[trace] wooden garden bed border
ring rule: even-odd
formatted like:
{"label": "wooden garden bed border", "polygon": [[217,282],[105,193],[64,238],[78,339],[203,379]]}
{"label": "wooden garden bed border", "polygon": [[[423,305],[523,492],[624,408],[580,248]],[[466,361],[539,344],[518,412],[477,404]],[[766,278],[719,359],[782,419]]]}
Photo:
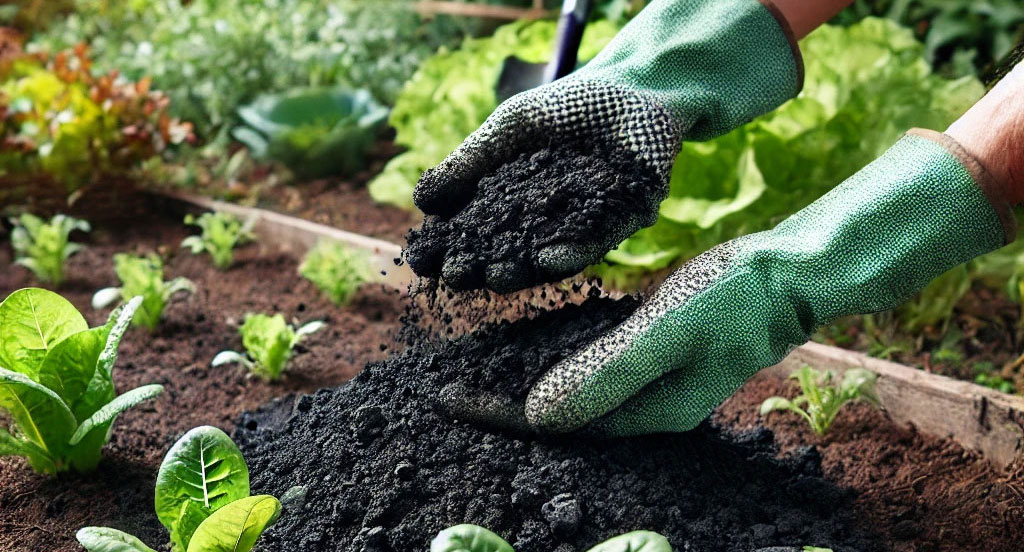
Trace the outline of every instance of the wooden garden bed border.
{"label": "wooden garden bed border", "polygon": [[[840,373],[855,366],[868,369],[879,375],[877,387],[883,406],[894,421],[913,425],[923,433],[953,439],[966,448],[978,451],[999,468],[1005,468],[1020,456],[1024,447],[1024,397],[1010,395],[969,382],[957,380],[896,363],[869,357],[863,354],[812,342],[798,347],[780,364],[761,371],[754,377],[783,379],[803,364]],[[386,273],[382,281],[404,291],[414,277],[406,265],[396,266],[393,260],[400,256],[401,248],[396,244],[263,209],[246,207],[179,192],[160,192],[160,196],[179,203],[182,209],[224,211],[246,219],[255,219],[254,230],[263,242],[300,256],[319,240],[334,240],[369,252],[376,271]]]}

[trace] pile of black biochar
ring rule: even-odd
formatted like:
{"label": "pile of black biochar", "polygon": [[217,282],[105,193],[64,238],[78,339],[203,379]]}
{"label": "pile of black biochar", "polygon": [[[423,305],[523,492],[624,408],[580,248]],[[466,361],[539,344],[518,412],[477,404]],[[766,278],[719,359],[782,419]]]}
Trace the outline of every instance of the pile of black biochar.
{"label": "pile of black biochar", "polygon": [[422,337],[402,353],[370,366],[349,385],[270,405],[243,418],[235,435],[249,464],[255,491],[290,497],[281,519],[260,539],[259,551],[415,552],[427,550],[432,537],[443,528],[460,523],[477,523],[501,534],[520,552],[580,552],[613,535],[637,529],[658,530],[680,551],[750,551],[773,546],[829,546],[841,552],[867,552],[883,549],[876,539],[856,528],[851,495],[822,479],[819,455],[812,448],[784,461],[776,460],[770,433],[765,430],[737,436],[707,424],[689,433],[600,441],[574,436],[541,437],[486,429],[446,417],[436,398],[445,386],[457,383],[483,389],[501,389],[521,397],[545,369],[625,318],[636,306],[635,300],[593,299],[527,320],[494,325],[454,341],[434,343]]}

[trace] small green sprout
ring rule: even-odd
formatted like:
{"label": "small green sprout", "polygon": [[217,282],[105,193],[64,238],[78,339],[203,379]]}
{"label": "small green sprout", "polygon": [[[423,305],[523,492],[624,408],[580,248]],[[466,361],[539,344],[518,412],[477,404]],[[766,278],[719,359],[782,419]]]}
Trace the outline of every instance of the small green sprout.
{"label": "small green sprout", "polygon": [[15,263],[23,266],[33,272],[40,281],[59,286],[63,283],[65,277],[64,264],[69,257],[82,250],[84,246],[68,241],[72,231],[90,232],[91,228],[88,222],[61,214],[55,215],[48,222],[34,215],[26,213],[10,220],[15,226],[11,235],[11,241],[16,257]]}
{"label": "small green sprout", "polygon": [[152,254],[145,256],[135,256],[127,254],[115,254],[114,259],[115,271],[122,284],[121,287],[109,287],[97,291],[92,298],[92,306],[96,309],[105,308],[120,300],[125,301],[132,297],[139,296],[143,297],[143,301],[133,320],[133,325],[145,327],[151,331],[155,329],[159,322],[166,305],[174,295],[180,292],[193,293],[195,289],[194,283],[182,276],[169,281],[164,281],[163,265],[159,256]]}
{"label": "small green sprout", "polygon": [[186,225],[193,225],[199,227],[202,232],[198,235],[190,236],[183,240],[181,246],[189,248],[193,254],[209,253],[216,268],[220,270],[225,270],[230,267],[233,262],[233,249],[237,246],[253,240],[254,236],[251,231],[254,221],[243,222],[236,217],[225,213],[205,213],[197,218],[190,214],[185,217],[184,221]]}
{"label": "small green sprout", "polygon": [[72,304],[58,294],[40,288],[26,288],[13,293],[0,304],[0,387],[0,406],[10,424],[10,430],[0,427],[0,455],[24,456],[36,471],[50,474],[70,470],[85,472],[95,469],[100,460],[102,447],[109,441],[113,423],[120,413],[163,392],[161,385],[146,385],[117,396],[112,372],[119,343],[143,298],[136,297],[112,312],[106,324],[90,329],[82,316]]}
{"label": "small green sprout", "polygon": [[[514,552],[512,546],[499,536],[485,528],[471,524],[461,524],[443,530],[431,541],[430,552]],[[614,537],[591,548],[586,552],[672,552],[672,547],[665,537],[657,533],[649,531],[635,531]]]}
{"label": "small green sprout", "polygon": [[242,364],[258,377],[272,381],[279,379],[291,357],[293,349],[302,339],[324,327],[325,323],[321,321],[312,321],[298,328],[287,324],[283,315],[248,314],[240,330],[246,354],[230,351],[221,351],[212,361],[212,366],[219,366],[228,363],[236,362]]}
{"label": "small green sprout", "polygon": [[[279,516],[282,504],[270,495],[250,496],[250,479],[248,469],[240,450],[224,432],[211,426],[202,426],[191,430],[175,443],[166,455],[159,469],[155,489],[155,510],[160,521],[170,533],[172,552],[212,552],[216,551],[249,552],[262,534]],[[136,537],[116,529],[104,527],[84,527],[77,532],[76,538],[88,552],[156,552]]]}
{"label": "small green sprout", "polygon": [[825,548],[810,546],[804,546],[802,549],[803,552],[833,552],[832,548]]}
{"label": "small green sprout", "polygon": [[848,402],[862,400],[875,406],[881,406],[875,390],[876,374],[868,370],[859,368],[850,369],[846,371],[841,382],[832,385],[834,374],[830,371],[819,371],[806,365],[788,376],[797,380],[803,393],[792,400],[777,396],[766,399],[761,405],[760,412],[763,417],[776,410],[787,410],[798,414],[805,419],[816,434],[823,435],[827,432],[839,411]]}
{"label": "small green sprout", "polygon": [[308,253],[299,268],[299,273],[312,282],[336,304],[343,305],[348,302],[363,283],[370,281],[373,277],[369,262],[369,256],[364,252],[335,242],[321,241]]}

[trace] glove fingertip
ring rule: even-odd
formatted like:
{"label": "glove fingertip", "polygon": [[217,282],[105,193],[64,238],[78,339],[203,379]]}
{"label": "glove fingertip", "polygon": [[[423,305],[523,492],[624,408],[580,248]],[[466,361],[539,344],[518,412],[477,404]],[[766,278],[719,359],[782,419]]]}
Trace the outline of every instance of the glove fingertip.
{"label": "glove fingertip", "polygon": [[574,275],[600,259],[604,253],[596,244],[579,244],[561,243],[543,247],[537,254],[537,265],[550,278],[562,278]]}

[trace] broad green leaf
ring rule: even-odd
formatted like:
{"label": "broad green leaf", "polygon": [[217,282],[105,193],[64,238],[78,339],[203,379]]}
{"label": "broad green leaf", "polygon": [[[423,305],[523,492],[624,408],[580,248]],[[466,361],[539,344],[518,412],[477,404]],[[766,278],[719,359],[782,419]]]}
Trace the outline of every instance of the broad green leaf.
{"label": "broad green leaf", "polygon": [[430,552],[514,552],[512,547],[501,537],[487,529],[473,524],[460,524],[441,531],[431,542]]}
{"label": "broad green leaf", "polygon": [[221,508],[208,517],[196,530],[187,549],[188,552],[246,552],[250,551],[265,529],[275,521],[280,514],[281,506],[277,499],[268,495],[258,495],[237,500]]}
{"label": "broad green leaf", "polygon": [[72,304],[58,294],[39,288],[26,288],[13,292],[0,305],[0,349],[0,366],[36,378],[39,366],[48,351],[68,336],[88,329],[87,322]]}
{"label": "broad green leaf", "polygon": [[95,393],[87,400],[82,400],[95,373],[98,360],[110,330],[110,326],[102,326],[71,335],[52,348],[45,356],[39,368],[38,381],[59,395],[72,411],[79,422],[91,415],[96,410],[87,403],[102,404],[112,399],[115,394],[112,385],[105,392]]}
{"label": "broad green leaf", "polygon": [[262,314],[251,314],[246,316],[245,320],[240,330],[245,348],[250,358],[254,360],[261,375],[273,380],[279,377],[289,359],[296,340],[295,332],[287,323],[281,314],[270,316]]}
{"label": "broad green leaf", "polygon": [[76,416],[81,413],[90,416],[113,399],[116,393],[113,378],[113,366],[117,356],[117,350],[121,340],[141,302],[141,298],[136,297],[112,311],[105,326],[109,329],[97,360],[95,369],[84,394],[79,402],[74,405]]}
{"label": "broad green leaf", "polygon": [[119,396],[101,408],[95,413],[79,425],[69,442],[73,446],[78,444],[87,434],[95,429],[103,427],[109,427],[120,413],[139,404],[144,401],[154,398],[163,392],[163,386],[158,384],[151,384],[134,389]]}
{"label": "broad green leaf", "polygon": [[655,532],[649,531],[635,531],[614,537],[588,550],[587,552],[672,552],[672,547],[665,537]]}
{"label": "broad green leaf", "polygon": [[76,537],[80,544],[89,552],[157,552],[146,545],[136,537],[115,529],[103,527],[86,527],[81,529],[76,533]]}
{"label": "broad green leaf", "polygon": [[763,401],[760,408],[760,414],[764,416],[773,411],[780,410],[788,410],[792,408],[792,403],[787,399],[783,397],[771,397]]}
{"label": "broad green leaf", "polygon": [[59,457],[77,424],[73,414],[56,393],[41,384],[33,381],[23,374],[0,368],[0,407],[7,411],[22,435],[52,456]]}
{"label": "broad green leaf", "polygon": [[172,541],[182,550],[188,549],[190,539],[197,526],[213,512],[239,499],[249,496],[249,473],[242,454],[232,440],[222,430],[209,426],[202,426],[191,430],[175,443],[165,457],[159,470],[156,485],[155,508],[161,522],[171,534]]}

